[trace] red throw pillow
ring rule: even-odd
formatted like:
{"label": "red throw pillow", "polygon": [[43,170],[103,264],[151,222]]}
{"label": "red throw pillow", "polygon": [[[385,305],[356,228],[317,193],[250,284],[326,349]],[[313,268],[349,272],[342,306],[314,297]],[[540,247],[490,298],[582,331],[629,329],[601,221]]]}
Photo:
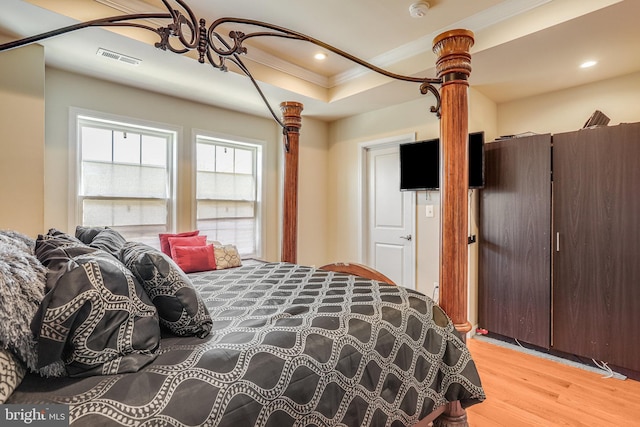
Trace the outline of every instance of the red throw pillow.
{"label": "red throw pillow", "polygon": [[186,237],[195,236],[199,234],[199,230],[195,230],[195,231],[179,233],[174,234],[170,233],[160,233],[159,236],[161,251],[167,255],[171,257],[171,252],[168,240],[171,237]]}
{"label": "red throw pillow", "polygon": [[204,235],[200,236],[180,237],[169,237],[168,239],[170,255],[173,259],[173,252],[172,248],[175,246],[202,246],[206,245],[206,241],[207,237]]}
{"label": "red throw pillow", "polygon": [[172,246],[172,258],[176,263],[185,273],[189,273],[213,270],[216,270],[216,263],[213,245],[208,245],[204,246]]}

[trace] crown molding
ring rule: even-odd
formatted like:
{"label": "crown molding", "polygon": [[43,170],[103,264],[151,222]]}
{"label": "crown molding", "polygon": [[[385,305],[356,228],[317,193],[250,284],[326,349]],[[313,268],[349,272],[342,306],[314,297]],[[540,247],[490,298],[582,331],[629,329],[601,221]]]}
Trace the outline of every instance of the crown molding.
{"label": "crown molding", "polygon": [[324,76],[294,64],[257,48],[251,47],[246,56],[242,57],[243,60],[248,60],[261,64],[292,76],[322,87],[328,89],[330,86],[331,81],[329,77]]}
{"label": "crown molding", "polygon": [[[250,54],[243,57],[242,60],[249,60],[263,65],[273,69],[322,87],[326,89],[330,87],[330,80],[329,78],[294,64],[257,48],[251,46]],[[128,14],[151,13],[161,13],[166,11],[157,8],[153,8],[147,3],[137,0],[93,0],[96,2]],[[159,27],[166,25],[166,21],[154,19],[147,20],[153,23]]]}
{"label": "crown molding", "polygon": [[[166,10],[150,7],[150,5],[139,0],[93,0],[96,2],[128,14],[156,13],[166,13]],[[147,21],[159,27],[166,25],[167,21],[159,19],[148,19]]]}
{"label": "crown molding", "polygon": [[[451,29],[462,28],[468,29],[476,33],[493,25],[548,3],[554,0],[507,0],[467,18],[445,27],[441,28],[434,32],[372,58],[367,61],[381,68],[389,68],[401,61],[431,51],[433,39],[440,34]],[[242,58],[252,61],[273,69],[327,89],[347,83],[372,72],[362,66],[355,66],[343,72],[330,77],[324,76],[299,66],[256,48],[252,47],[249,54]],[[163,12],[161,9],[151,8],[149,4],[139,0],[93,0],[96,2],[110,7],[125,13],[138,13]],[[156,25],[161,26],[167,24],[161,20],[148,20]]]}
{"label": "crown molding", "polygon": [[[442,28],[432,33],[419,38],[411,42],[372,58],[369,62],[381,68],[387,68],[401,61],[426,52],[431,52],[433,39],[443,32],[458,28],[468,29],[476,33],[493,25],[548,3],[553,0],[508,0],[448,26]],[[362,67],[355,67],[334,76],[330,79],[331,87],[339,86],[371,72],[371,71]]]}

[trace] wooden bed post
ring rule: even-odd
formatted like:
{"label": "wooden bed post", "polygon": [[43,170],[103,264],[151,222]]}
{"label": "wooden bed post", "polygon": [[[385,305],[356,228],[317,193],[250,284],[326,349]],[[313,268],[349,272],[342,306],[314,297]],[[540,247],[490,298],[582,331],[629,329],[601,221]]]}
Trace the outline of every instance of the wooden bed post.
{"label": "wooden bed post", "polygon": [[[468,224],[468,80],[471,70],[471,62],[470,49],[474,42],[473,32],[466,30],[451,30],[436,37],[433,42],[433,50],[437,57],[436,67],[438,76],[443,81],[440,93],[441,99],[440,146],[440,187],[441,207],[439,295],[439,304],[452,320],[464,340],[471,327],[467,316]],[[459,427],[468,426],[466,411],[461,406],[459,400],[447,404],[444,413],[433,422],[434,427]]]}
{"label": "wooden bed post", "polygon": [[303,108],[303,104],[291,101],[292,102],[281,102],[280,107],[282,112],[286,135],[284,136],[285,150],[284,157],[283,212],[281,261],[293,263],[297,263],[297,238],[298,174],[299,152],[299,133],[302,125],[301,114]]}
{"label": "wooden bed post", "polygon": [[451,318],[457,330],[464,336],[472,328],[467,318],[468,209],[468,80],[471,70],[471,57],[469,51],[474,42],[473,32],[466,30],[451,30],[436,37],[433,42],[433,50],[437,57],[436,67],[438,75],[443,81],[441,89],[440,157],[441,241],[440,245],[439,304]]}

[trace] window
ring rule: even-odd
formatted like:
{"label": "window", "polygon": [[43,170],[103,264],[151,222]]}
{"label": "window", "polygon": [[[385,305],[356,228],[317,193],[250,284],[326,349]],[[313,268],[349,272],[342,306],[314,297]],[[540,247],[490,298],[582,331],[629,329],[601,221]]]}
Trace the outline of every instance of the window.
{"label": "window", "polygon": [[86,226],[109,226],[119,231],[128,239],[144,242],[157,247],[158,233],[171,231],[173,207],[173,150],[177,134],[175,130],[154,128],[134,123],[128,123],[81,115],[76,115],[78,141],[77,146],[78,159],[77,214],[76,223]]}
{"label": "window", "polygon": [[199,134],[196,138],[196,192],[197,228],[210,239],[237,246],[241,256],[260,256],[260,214],[259,203],[261,191],[260,167],[261,163],[261,145],[206,136]]}

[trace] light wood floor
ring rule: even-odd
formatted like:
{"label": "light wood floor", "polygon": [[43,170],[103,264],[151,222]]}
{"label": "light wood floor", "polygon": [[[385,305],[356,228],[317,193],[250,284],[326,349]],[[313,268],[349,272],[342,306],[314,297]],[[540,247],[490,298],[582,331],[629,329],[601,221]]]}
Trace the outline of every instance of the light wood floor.
{"label": "light wood floor", "polygon": [[617,427],[640,426],[640,382],[631,380],[603,379],[602,375],[471,338],[467,343],[478,369],[487,398],[483,403],[467,408],[469,427],[568,426],[613,426]]}

